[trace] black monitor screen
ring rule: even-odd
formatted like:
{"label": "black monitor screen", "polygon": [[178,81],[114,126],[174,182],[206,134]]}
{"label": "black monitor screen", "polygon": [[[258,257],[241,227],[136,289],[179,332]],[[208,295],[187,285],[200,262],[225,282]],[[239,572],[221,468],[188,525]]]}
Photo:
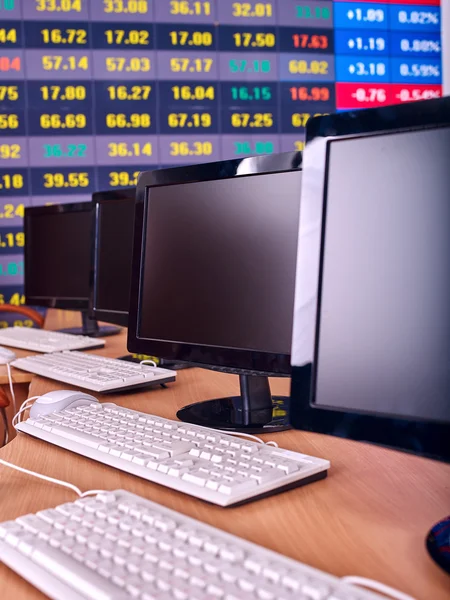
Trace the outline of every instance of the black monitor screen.
{"label": "black monitor screen", "polygon": [[139,333],[140,337],[208,346],[254,350],[290,355],[291,344],[295,273],[301,179],[301,171],[284,172],[150,188],[148,192],[144,254],[144,272],[141,291]]}
{"label": "black monitor screen", "polygon": [[329,143],[328,170],[319,333],[317,349],[315,403],[335,409],[450,422],[450,128],[440,128],[333,141]]}
{"label": "black monitor screen", "polygon": [[98,205],[97,238],[95,297],[95,309],[106,311],[128,313],[129,305],[129,294],[132,257],[132,247],[134,228],[134,201],[127,199],[115,199],[107,202],[103,202]]}
{"label": "black monitor screen", "polygon": [[25,287],[27,298],[42,299],[50,298],[87,300],[89,296],[89,284],[91,257],[91,233],[92,221],[90,204],[86,203],[86,211],[81,211],[26,215],[26,275]]}

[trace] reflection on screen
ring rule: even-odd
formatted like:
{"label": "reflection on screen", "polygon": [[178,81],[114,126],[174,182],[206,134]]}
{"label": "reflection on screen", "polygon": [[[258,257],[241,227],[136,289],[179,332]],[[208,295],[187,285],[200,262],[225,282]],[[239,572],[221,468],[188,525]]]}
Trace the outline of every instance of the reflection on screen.
{"label": "reflection on screen", "polygon": [[112,200],[106,203],[99,204],[99,213],[97,271],[95,308],[99,310],[106,310],[128,312],[129,306],[129,292],[131,272],[132,252],[132,247],[134,231],[134,202],[129,199],[124,200]]}
{"label": "reflection on screen", "polygon": [[89,295],[89,286],[91,251],[91,214],[90,209],[85,212],[76,212],[42,215],[34,215],[28,218],[28,236],[26,242],[26,290],[27,296],[32,297],[68,299],[87,299]]}
{"label": "reflection on screen", "polygon": [[290,354],[301,177],[301,171],[237,177],[229,179],[152,188],[149,191],[139,336],[146,338],[286,354]]}
{"label": "reflection on screen", "polygon": [[329,148],[328,194],[326,201],[325,232],[317,371],[316,403],[335,408],[450,421],[450,128],[332,141]]}

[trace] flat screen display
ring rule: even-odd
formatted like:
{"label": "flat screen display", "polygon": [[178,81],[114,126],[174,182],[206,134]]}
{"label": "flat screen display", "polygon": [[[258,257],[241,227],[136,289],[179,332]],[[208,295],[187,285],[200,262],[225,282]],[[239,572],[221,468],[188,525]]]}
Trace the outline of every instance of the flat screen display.
{"label": "flat screen display", "polygon": [[144,338],[210,346],[253,350],[290,355],[291,345],[295,274],[301,182],[301,171],[237,177],[226,179],[148,188],[146,207],[146,225],[139,323],[139,336]]}
{"label": "flat screen display", "polygon": [[89,284],[91,257],[91,235],[92,223],[91,210],[83,211],[34,215],[26,217],[27,238],[26,247],[26,267],[25,290],[27,297],[35,299],[43,298],[74,299],[88,300],[89,294]]}
{"label": "flat screen display", "polygon": [[324,221],[323,269],[321,279],[320,317],[316,363],[315,405],[335,409],[450,422],[450,127],[333,141],[329,143],[327,192]]}
{"label": "flat screen display", "polygon": [[131,273],[133,234],[134,236],[134,200],[127,198],[103,202],[98,205],[98,215],[96,265],[95,298],[95,308],[99,310],[128,313],[129,305],[129,292]]}

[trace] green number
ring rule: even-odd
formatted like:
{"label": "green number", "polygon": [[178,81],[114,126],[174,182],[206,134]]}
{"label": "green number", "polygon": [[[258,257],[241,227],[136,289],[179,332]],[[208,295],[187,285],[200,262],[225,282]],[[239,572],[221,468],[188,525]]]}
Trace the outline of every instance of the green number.
{"label": "green number", "polygon": [[235,150],[234,151],[235,155],[250,154],[254,153],[261,154],[269,154],[274,152],[274,147],[272,142],[256,142],[253,149],[250,142],[235,142],[234,145]]}
{"label": "green number", "polygon": [[272,96],[270,87],[256,87],[252,88],[244,87],[232,87],[231,90],[232,99],[235,100],[249,101],[256,100],[270,100]]}
{"label": "green number", "polygon": [[0,0],[0,11],[1,9],[8,10],[13,10],[15,6],[15,0]]}
{"label": "green number", "polygon": [[259,154],[269,154],[274,152],[274,150],[273,143],[269,142],[256,142],[255,145],[255,152]]}
{"label": "green number", "polygon": [[235,149],[235,154],[237,155],[246,154],[250,154],[251,152],[251,146],[249,142],[236,142],[234,143]]}
{"label": "green number", "polygon": [[313,9],[309,6],[296,6],[296,18],[303,18],[307,19],[311,18],[324,19],[329,19],[331,15],[329,8],[325,7],[316,7]]}
{"label": "green number", "polygon": [[84,144],[68,144],[67,149],[67,153],[64,153],[60,144],[53,145],[45,144],[43,145],[44,151],[44,158],[57,158],[62,156],[73,157],[77,156],[82,158],[86,156],[87,146]]}

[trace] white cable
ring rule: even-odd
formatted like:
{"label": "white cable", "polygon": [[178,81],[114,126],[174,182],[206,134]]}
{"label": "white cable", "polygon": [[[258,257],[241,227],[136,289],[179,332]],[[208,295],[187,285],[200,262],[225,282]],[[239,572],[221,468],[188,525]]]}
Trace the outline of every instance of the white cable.
{"label": "white cable", "polygon": [[141,365],[150,364],[155,368],[157,368],[157,364],[153,360],[149,359],[144,359],[146,360],[142,360],[139,364]]}
{"label": "white cable", "polygon": [[391,587],[376,581],[367,578],[356,576],[348,576],[341,578],[341,581],[348,584],[365,587],[380,592],[397,600],[415,600],[414,598],[395,589]]}
{"label": "white cable", "polygon": [[11,395],[13,401],[14,413],[16,413],[17,412],[16,399],[14,391],[13,383],[12,379],[11,368],[9,363],[6,363],[6,364],[8,375],[9,384]]}
{"label": "white cable", "polygon": [[256,436],[242,432],[229,431],[210,428],[206,428],[210,431],[214,431],[218,433],[234,436],[243,437],[253,440],[263,445],[270,445],[275,447],[279,447],[277,443],[273,441],[265,442],[260,438]]}
{"label": "white cable", "polygon": [[19,410],[14,416],[12,420],[12,425],[13,425],[15,429],[17,425],[18,424],[20,415],[30,408],[34,400],[35,400],[40,397],[39,396],[35,396],[27,399],[23,402]]}
{"label": "white cable", "polygon": [[60,480],[20,467],[2,459],[0,459],[0,464],[24,473],[44,480],[48,482],[56,484],[70,489],[76,493],[80,498],[91,495],[96,495],[100,493],[104,493],[104,490],[91,490],[83,492],[76,486],[70,483]]}

